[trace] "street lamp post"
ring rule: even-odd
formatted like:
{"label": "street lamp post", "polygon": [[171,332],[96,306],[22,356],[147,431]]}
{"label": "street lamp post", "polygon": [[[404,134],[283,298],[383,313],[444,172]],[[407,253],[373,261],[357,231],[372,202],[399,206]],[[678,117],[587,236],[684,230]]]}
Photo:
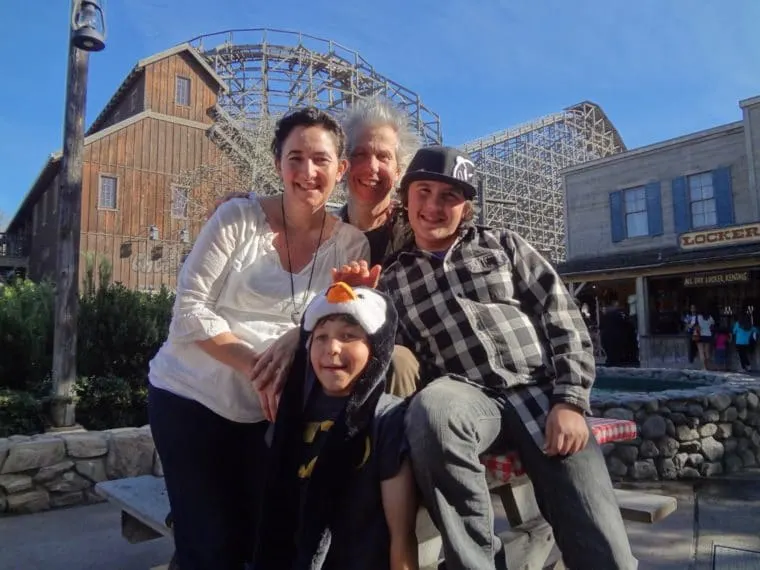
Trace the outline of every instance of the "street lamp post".
{"label": "street lamp post", "polygon": [[105,46],[105,21],[98,0],[71,0],[71,10],[62,163],[59,182],[58,247],[56,264],[57,274],[55,300],[51,419],[54,428],[65,428],[75,425],[75,407],[71,395],[76,376],[76,350],[78,307],[78,297],[82,170],[87,75],[90,51],[101,51]]}

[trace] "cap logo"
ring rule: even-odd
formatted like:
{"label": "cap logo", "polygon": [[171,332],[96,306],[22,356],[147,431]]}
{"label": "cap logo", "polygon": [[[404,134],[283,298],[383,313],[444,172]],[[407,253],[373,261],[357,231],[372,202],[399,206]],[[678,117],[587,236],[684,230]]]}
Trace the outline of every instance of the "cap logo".
{"label": "cap logo", "polygon": [[475,166],[473,162],[461,156],[457,156],[453,170],[452,176],[457,179],[469,183],[472,181],[475,173]]}

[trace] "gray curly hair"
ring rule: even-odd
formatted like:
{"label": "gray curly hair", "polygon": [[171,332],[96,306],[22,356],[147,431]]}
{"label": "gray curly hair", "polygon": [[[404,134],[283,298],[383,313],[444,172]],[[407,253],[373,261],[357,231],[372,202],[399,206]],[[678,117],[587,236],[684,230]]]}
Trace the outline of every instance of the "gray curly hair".
{"label": "gray curly hair", "polygon": [[396,132],[398,143],[396,150],[396,159],[399,166],[400,175],[404,174],[409,163],[420,146],[420,138],[411,125],[408,115],[385,98],[378,96],[373,96],[356,102],[346,113],[343,118],[342,124],[346,137],[348,158],[351,157],[363,130],[369,125],[388,125]]}

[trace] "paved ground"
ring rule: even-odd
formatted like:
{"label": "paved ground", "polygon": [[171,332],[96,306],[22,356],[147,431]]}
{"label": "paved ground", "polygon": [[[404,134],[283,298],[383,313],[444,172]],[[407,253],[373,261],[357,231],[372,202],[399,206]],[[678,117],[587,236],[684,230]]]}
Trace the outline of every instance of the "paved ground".
{"label": "paved ground", "polygon": [[[679,483],[640,485],[640,489],[676,496],[679,502],[678,510],[665,520],[654,525],[628,523],[627,527],[634,551],[641,563],[640,570],[713,570],[713,552],[716,547],[728,547],[760,551],[760,473],[756,472],[727,481],[705,483],[696,487]],[[131,545],[120,536],[120,515],[118,510],[107,503],[30,515],[0,518],[0,570],[146,570],[169,561],[173,547],[167,538]],[[741,551],[720,549],[722,564],[714,567],[719,570],[760,568],[759,566],[738,565]]]}
{"label": "paved ground", "polygon": [[[751,557],[754,561],[751,566],[747,566],[749,557],[741,551],[746,549],[760,554],[760,479],[756,475],[748,478],[737,478],[723,484],[706,484],[697,490],[697,505],[695,516],[697,530],[695,544],[697,563],[694,570],[721,570],[731,568],[746,568],[759,569],[758,554]],[[724,549],[720,556],[716,556],[716,563],[714,568],[711,564],[713,553],[716,547],[732,547],[728,550]],[[735,565],[730,564],[733,558],[737,559]]]}
{"label": "paved ground", "polygon": [[96,505],[51,511],[38,514],[0,518],[0,570],[148,570],[153,567],[168,562],[171,556],[172,546],[170,539],[162,539],[130,545],[121,537],[120,520],[120,510],[107,504]]}
{"label": "paved ground", "polygon": [[677,497],[678,505],[677,510],[661,522],[654,524],[627,522],[626,525],[634,553],[640,562],[640,570],[688,570],[693,560],[694,494],[691,485],[671,485],[664,488],[658,485],[636,486],[639,490],[673,496]]}
{"label": "paved ground", "polygon": [[[750,566],[741,566],[747,555],[741,551],[760,552],[760,474],[754,472],[735,478],[701,482],[695,486],[677,483],[640,485],[638,489],[675,496],[678,500],[678,510],[668,518],[654,525],[627,523],[628,532],[634,551],[641,563],[641,570],[701,570],[760,569],[760,565],[755,562]],[[715,557],[716,548],[719,555]]]}

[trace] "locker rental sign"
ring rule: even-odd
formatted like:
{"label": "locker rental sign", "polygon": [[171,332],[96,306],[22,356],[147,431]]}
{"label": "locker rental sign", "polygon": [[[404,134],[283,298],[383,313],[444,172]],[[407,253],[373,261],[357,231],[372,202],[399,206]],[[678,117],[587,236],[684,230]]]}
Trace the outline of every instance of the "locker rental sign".
{"label": "locker rental sign", "polygon": [[685,250],[692,249],[760,242],[760,223],[753,223],[744,225],[710,229],[685,233],[679,236],[679,242],[680,248]]}

